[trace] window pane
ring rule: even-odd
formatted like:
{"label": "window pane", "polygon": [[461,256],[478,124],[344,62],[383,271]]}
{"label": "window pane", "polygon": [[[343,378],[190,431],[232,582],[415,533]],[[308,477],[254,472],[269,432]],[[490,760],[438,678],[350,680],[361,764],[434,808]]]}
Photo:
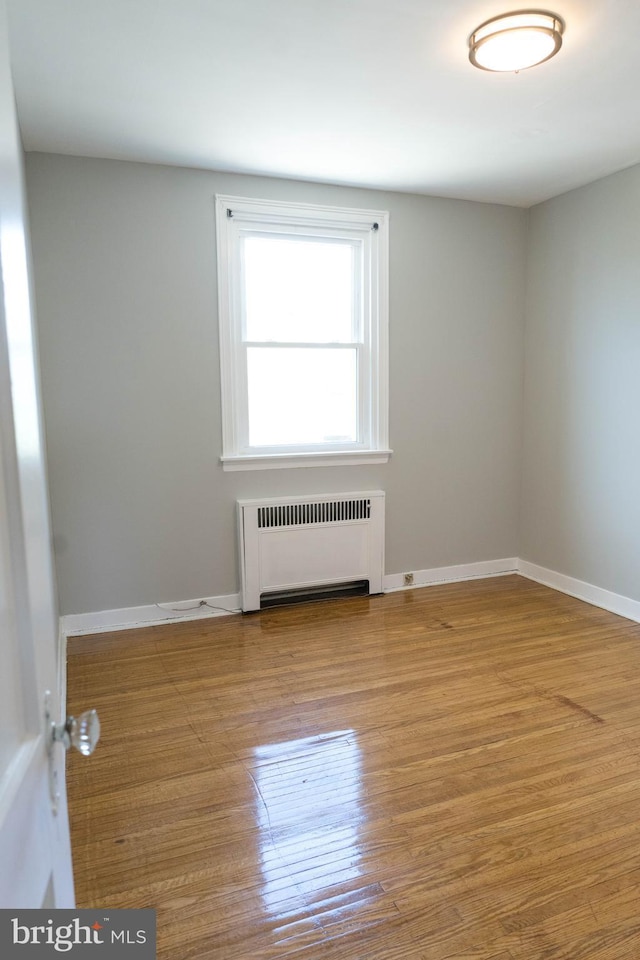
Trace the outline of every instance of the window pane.
{"label": "window pane", "polygon": [[354,291],[353,282],[354,245],[350,243],[263,237],[245,237],[244,244],[246,335],[248,340],[259,341],[316,342],[348,342],[353,340]]}
{"label": "window pane", "polygon": [[250,446],[267,446],[346,442],[357,440],[357,353],[356,349],[248,348],[249,438]]}

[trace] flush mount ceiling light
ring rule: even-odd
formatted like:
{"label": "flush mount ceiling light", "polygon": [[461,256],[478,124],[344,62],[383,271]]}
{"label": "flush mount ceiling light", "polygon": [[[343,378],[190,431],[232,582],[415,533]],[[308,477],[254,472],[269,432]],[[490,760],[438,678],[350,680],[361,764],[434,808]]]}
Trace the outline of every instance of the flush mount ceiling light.
{"label": "flush mount ceiling light", "polygon": [[543,11],[519,11],[492,18],[479,26],[469,37],[470,60],[473,65],[484,70],[498,72],[517,72],[539,64],[553,57],[561,47],[564,23],[557,15]]}

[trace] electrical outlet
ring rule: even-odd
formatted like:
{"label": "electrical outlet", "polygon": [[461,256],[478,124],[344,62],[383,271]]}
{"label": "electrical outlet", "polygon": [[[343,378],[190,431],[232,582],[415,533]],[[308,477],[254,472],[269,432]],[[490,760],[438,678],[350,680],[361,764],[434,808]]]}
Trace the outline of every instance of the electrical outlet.
{"label": "electrical outlet", "polygon": [[414,574],[412,573],[405,573],[404,576],[404,584],[405,586],[412,585],[414,582]]}

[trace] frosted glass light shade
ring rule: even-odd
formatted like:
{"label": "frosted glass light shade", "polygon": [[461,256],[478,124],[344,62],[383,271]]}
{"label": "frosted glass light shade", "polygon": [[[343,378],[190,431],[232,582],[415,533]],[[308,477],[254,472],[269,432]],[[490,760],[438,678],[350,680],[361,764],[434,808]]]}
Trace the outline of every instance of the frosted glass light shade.
{"label": "frosted glass light shade", "polygon": [[563,21],[554,14],[538,11],[527,11],[499,16],[483,23],[474,31],[469,39],[469,56],[471,63],[481,69],[497,72],[517,72],[544,62],[556,54],[562,45]]}

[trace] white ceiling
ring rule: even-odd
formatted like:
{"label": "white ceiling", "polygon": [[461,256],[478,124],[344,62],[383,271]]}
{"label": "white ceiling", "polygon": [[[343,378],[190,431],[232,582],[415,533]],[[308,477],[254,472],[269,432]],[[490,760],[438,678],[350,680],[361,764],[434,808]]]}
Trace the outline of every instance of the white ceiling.
{"label": "white ceiling", "polygon": [[640,27],[640,0],[549,0],[548,7],[567,22],[563,46],[556,59],[517,75],[488,74],[470,66],[466,38],[482,20],[528,4],[501,0],[8,0],[15,86],[25,149],[97,157],[108,157],[313,180],[527,206],[640,161],[640,87],[637,68]]}

